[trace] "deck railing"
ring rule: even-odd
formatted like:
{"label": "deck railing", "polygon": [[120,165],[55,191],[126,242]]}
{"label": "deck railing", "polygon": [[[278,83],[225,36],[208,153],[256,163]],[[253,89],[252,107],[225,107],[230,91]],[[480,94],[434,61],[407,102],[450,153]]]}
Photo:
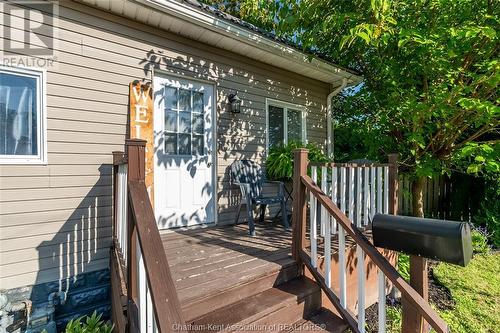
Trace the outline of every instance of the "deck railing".
{"label": "deck railing", "polygon": [[155,219],[154,213],[144,181],[145,171],[145,140],[126,140],[126,154],[120,153],[114,153],[114,191],[115,215],[113,229],[115,253],[119,255],[117,259],[121,262],[126,273],[127,317],[127,332],[185,332],[185,327],[177,294]]}
{"label": "deck railing", "polygon": [[[322,191],[329,195],[334,203],[355,223],[357,227],[366,227],[376,213],[389,213],[390,197],[394,196],[395,190],[395,186],[390,186],[391,182],[390,175],[393,176],[397,169],[393,167],[396,162],[396,155],[389,155],[390,163],[326,163],[322,164],[316,163],[311,163],[308,165],[312,180],[316,183],[320,185]],[[321,235],[324,236],[327,217],[327,213],[325,208],[321,207],[320,211]],[[336,222],[333,218],[331,232],[336,234]],[[315,205],[314,199],[310,204]],[[318,180],[318,172],[320,176]]]}
{"label": "deck railing", "polygon": [[[294,196],[292,254],[299,264],[306,266],[353,332],[365,332],[365,283],[366,279],[365,260],[366,255],[377,268],[378,282],[378,332],[386,332],[385,300],[386,296],[386,282],[392,283],[401,293],[403,298],[439,333],[448,332],[447,325],[421,296],[407,283],[390,263],[372,244],[359,228],[367,224],[375,212],[387,212],[393,214],[397,211],[397,177],[396,156],[390,156],[390,163],[385,165],[345,164],[321,165],[321,188],[317,185],[317,165],[310,165],[312,178],[308,176],[308,167],[307,150],[299,149],[294,152]],[[357,315],[351,312],[347,304],[346,267],[346,237],[356,244],[356,266],[358,278]],[[339,263],[339,292],[335,293],[331,285],[331,246],[332,236],[337,230]],[[324,271],[318,268],[318,242],[321,237],[324,245]],[[309,195],[309,226],[307,226],[307,199]],[[330,197],[328,193],[328,183],[330,187]],[[340,203],[341,209],[336,205]],[[331,173],[327,172],[331,167]]]}
{"label": "deck railing", "polygon": [[128,188],[127,179],[128,169],[127,158],[123,152],[114,152],[114,207],[115,211],[114,215],[113,234],[116,240],[115,245],[122,255],[125,263],[127,259],[127,228],[126,230],[127,223],[128,197]]}

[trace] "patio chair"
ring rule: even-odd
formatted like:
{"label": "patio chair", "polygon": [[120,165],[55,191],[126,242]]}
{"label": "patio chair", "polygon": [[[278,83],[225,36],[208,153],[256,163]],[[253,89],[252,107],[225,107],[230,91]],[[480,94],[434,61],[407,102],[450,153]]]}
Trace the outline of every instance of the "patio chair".
{"label": "patio chair", "polygon": [[[234,162],[231,166],[231,183],[240,187],[242,197],[238,209],[235,223],[238,223],[242,204],[246,204],[246,208],[249,228],[249,236],[255,236],[255,230],[253,212],[253,206],[260,205],[260,221],[264,222],[265,212],[268,205],[277,204],[281,204],[282,220],[283,225],[287,231],[289,227],[286,211],[286,202],[283,182],[277,181],[269,181],[265,179],[262,169],[258,164],[250,160],[242,160]],[[278,186],[278,193],[274,195],[267,195],[263,194],[263,185],[266,183],[274,184]]]}

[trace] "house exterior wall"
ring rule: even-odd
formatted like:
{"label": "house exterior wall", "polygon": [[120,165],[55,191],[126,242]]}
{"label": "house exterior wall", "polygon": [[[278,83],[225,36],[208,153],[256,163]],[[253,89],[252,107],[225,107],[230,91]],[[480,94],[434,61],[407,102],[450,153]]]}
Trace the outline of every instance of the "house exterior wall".
{"label": "house exterior wall", "polygon": [[[122,150],[127,133],[128,83],[140,78],[151,79],[153,71],[160,70],[189,78],[208,80],[216,83],[217,109],[217,188],[218,220],[220,224],[232,222],[238,200],[237,191],[230,190],[228,168],[236,158],[249,158],[263,163],[265,151],[266,97],[305,106],[307,110],[307,141],[324,144],[326,139],[326,97],[329,91],[327,84],[298,75],[163,31],[76,3],[61,1],[59,5],[57,59],[55,67],[47,69],[47,119],[48,163],[44,165],[0,165],[0,290],[69,279],[74,275],[108,268],[111,237],[112,201],[111,171],[112,151]],[[242,114],[232,114],[226,104],[226,96],[236,89],[243,102]]]}

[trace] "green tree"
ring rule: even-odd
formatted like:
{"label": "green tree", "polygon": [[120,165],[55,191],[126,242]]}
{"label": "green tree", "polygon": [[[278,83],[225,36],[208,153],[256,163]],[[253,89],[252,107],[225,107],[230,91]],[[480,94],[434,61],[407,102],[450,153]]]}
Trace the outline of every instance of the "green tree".
{"label": "green tree", "polygon": [[228,1],[239,10],[232,13],[294,42],[305,50],[326,55],[338,64],[360,70],[365,79],[358,91],[343,97],[344,113],[336,119],[337,133],[341,135],[349,132],[343,127],[346,119],[358,125],[355,132],[359,138],[355,144],[369,157],[380,156],[396,151],[400,153],[402,166],[414,179],[412,188],[414,211],[417,216],[423,216],[422,183],[424,178],[462,167],[472,173],[485,173],[500,185],[499,143],[500,131],[500,113],[498,87],[500,79],[499,44],[499,6],[495,0],[364,0],[358,1],[300,0],[261,1]]}
{"label": "green tree", "polygon": [[274,13],[276,9],[276,3],[272,1],[262,0],[201,0],[206,4],[210,5],[219,10],[253,24],[259,27],[265,31],[273,31],[275,26],[274,21]]}

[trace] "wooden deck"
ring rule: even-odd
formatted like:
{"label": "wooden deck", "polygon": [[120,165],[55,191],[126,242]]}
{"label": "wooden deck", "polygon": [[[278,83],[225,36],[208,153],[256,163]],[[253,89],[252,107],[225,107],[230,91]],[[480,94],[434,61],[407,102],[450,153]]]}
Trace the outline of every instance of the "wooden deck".
{"label": "wooden deck", "polygon": [[164,231],[161,235],[173,278],[175,283],[181,304],[197,299],[213,295],[225,290],[262,276],[271,272],[276,272],[287,266],[295,263],[291,257],[291,232],[285,231],[281,225],[272,222],[256,223],[256,237],[248,237],[248,226],[244,224],[232,226],[199,228],[187,230]]}
{"label": "wooden deck", "polygon": [[[122,317],[118,330],[138,331],[158,326],[159,331],[201,332],[254,330],[253,327],[266,327],[265,331],[278,332],[317,331],[315,325],[322,324],[319,331],[341,333],[349,326],[354,331],[365,322],[364,309],[377,300],[383,305],[385,293],[393,284],[415,308],[411,315],[424,317],[438,333],[448,332],[448,326],[393,268],[397,255],[393,252],[375,248],[370,241],[369,230],[357,229],[350,220],[307,174],[307,150],[295,151],[295,165],[300,167],[295,173],[294,240],[292,249],[292,233],[285,231],[278,223],[257,224],[257,237],[248,237],[246,225],[178,230],[159,233],[144,181],[144,163],[145,141],[130,139],[127,143],[127,158],[114,159],[115,184],[127,185],[128,191],[116,191],[114,200],[116,212],[129,211],[128,219],[122,214],[114,214],[114,240],[111,261],[113,315]],[[374,179],[370,178],[372,193],[386,193],[385,202],[381,198],[376,200],[380,212],[382,201],[389,204],[389,213],[396,212],[397,164],[392,162],[392,174],[389,166],[377,166],[378,190],[373,191]],[[337,223],[347,235],[328,231],[329,223],[316,223],[318,238],[307,234],[308,221],[306,195],[307,190],[316,201]],[[291,256],[292,251],[303,265],[298,265]],[[379,286],[379,276],[385,276],[384,285]],[[345,250],[339,251],[339,244],[345,244]],[[350,179],[354,174],[354,169],[349,169]],[[361,172],[357,172],[359,189]],[[362,217],[358,206],[356,216]],[[385,167],[384,177],[379,169]],[[341,181],[346,172],[342,168]],[[364,172],[366,185],[368,172]],[[360,202],[359,190],[356,202]],[[358,310],[359,318],[353,315]]]}
{"label": "wooden deck", "polygon": [[[186,323],[197,326],[193,331],[210,332],[209,326],[248,325],[267,325],[265,330],[273,332],[342,332],[347,325],[337,315],[321,307],[321,294],[318,285],[308,278],[298,277],[297,265],[291,256],[291,231],[285,231],[279,222],[266,221],[262,223],[256,222],[256,237],[248,237],[248,226],[244,224],[233,226],[211,227],[161,232],[161,236],[178,296]],[[274,326],[283,328],[275,330]]]}

